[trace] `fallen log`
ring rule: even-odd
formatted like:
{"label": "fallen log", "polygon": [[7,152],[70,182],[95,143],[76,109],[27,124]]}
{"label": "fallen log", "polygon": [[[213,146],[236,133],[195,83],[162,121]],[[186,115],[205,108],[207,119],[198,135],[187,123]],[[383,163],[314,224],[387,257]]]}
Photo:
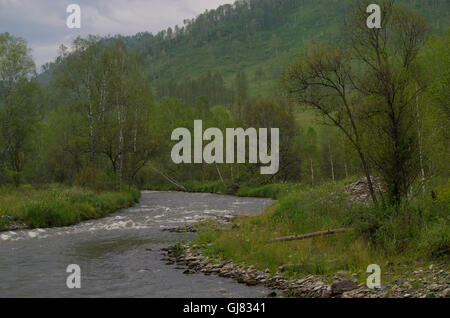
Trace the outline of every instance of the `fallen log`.
{"label": "fallen log", "polygon": [[286,241],[299,240],[300,240],[317,236],[327,235],[332,234],[344,232],[352,230],[351,228],[340,228],[336,229],[331,229],[329,230],[316,232],[299,235],[280,237],[268,240],[268,242]]}

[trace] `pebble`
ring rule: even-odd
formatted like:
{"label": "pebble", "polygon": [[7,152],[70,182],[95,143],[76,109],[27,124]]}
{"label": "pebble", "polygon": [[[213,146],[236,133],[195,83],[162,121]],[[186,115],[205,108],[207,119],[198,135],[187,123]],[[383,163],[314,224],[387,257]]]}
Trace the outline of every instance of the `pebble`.
{"label": "pebble", "polygon": [[[426,297],[431,294],[437,297],[450,297],[450,289],[448,283],[431,282],[436,275],[437,270],[434,273],[426,271],[421,277],[416,279],[421,282],[421,288],[413,288],[410,282],[416,281],[403,278],[398,278],[393,286],[389,289],[385,287],[381,289],[373,290],[369,290],[364,283],[358,284],[356,280],[338,279],[329,285],[322,281],[320,277],[312,275],[299,279],[285,279],[278,270],[273,277],[269,277],[270,271],[267,267],[263,272],[259,270],[253,265],[239,265],[235,264],[230,261],[222,261],[218,262],[201,255],[201,252],[186,244],[182,246],[184,250],[182,255],[178,255],[171,249],[162,249],[163,253],[166,257],[162,259],[171,265],[175,263],[177,268],[184,268],[184,274],[192,274],[200,272],[206,275],[214,274],[219,276],[232,278],[241,283],[251,286],[262,285],[273,290],[266,297],[276,297],[278,292],[285,296],[309,298],[328,297],[358,298],[402,297],[406,298],[419,297]],[[345,271],[340,271],[335,274],[341,277],[350,274]],[[352,273],[353,278],[358,277],[358,273]],[[439,273],[443,273],[447,275],[445,271],[440,270]],[[416,272],[424,273],[419,268]],[[436,269],[435,264],[432,268]]]}

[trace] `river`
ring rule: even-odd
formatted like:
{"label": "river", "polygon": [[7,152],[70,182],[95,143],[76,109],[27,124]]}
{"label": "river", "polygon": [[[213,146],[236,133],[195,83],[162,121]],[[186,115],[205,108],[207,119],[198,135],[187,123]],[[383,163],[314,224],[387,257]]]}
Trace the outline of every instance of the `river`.
{"label": "river", "polygon": [[[190,224],[199,220],[216,216],[248,215],[261,213],[273,201],[269,199],[247,198],[213,194],[143,191],[139,204],[134,207],[117,211],[102,219],[86,221],[73,226],[58,228],[13,231],[0,233],[0,297],[175,297],[263,297],[268,291],[263,287],[251,287],[239,284],[231,279],[200,274],[184,275],[183,270],[175,265],[167,265],[162,259],[161,249],[183,240],[193,239],[194,233],[173,233],[162,229]],[[65,285],[68,274],[65,270],[69,264],[78,264],[81,269],[81,289],[70,289]]]}

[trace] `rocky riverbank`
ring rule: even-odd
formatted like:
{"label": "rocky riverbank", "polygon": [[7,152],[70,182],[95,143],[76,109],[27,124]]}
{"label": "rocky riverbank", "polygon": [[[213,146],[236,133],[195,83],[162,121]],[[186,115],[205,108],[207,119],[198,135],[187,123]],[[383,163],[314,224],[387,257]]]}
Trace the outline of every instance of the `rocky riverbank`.
{"label": "rocky riverbank", "polygon": [[333,283],[326,283],[320,276],[309,275],[300,279],[286,279],[279,271],[273,274],[267,269],[263,271],[257,269],[253,266],[238,265],[228,260],[215,260],[203,255],[199,246],[186,244],[161,250],[164,256],[162,260],[166,261],[168,265],[175,265],[180,269],[184,269],[184,274],[202,273],[206,275],[216,275],[233,279],[240,283],[250,286],[262,285],[273,290],[267,297],[285,296],[283,297],[320,298],[403,298],[450,297],[449,274],[438,265],[426,269],[419,269],[411,273],[415,278],[402,277],[387,285],[377,290],[368,289],[365,283],[359,283],[355,280],[343,278],[348,273],[340,272],[335,275]]}
{"label": "rocky riverbank", "polygon": [[25,223],[14,219],[8,215],[1,215],[0,218],[0,232],[11,231],[20,230],[28,228],[28,227]]}

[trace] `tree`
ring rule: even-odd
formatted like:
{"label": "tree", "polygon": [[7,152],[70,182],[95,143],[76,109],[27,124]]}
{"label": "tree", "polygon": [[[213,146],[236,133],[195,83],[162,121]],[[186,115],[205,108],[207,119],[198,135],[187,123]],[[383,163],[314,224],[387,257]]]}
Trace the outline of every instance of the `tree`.
{"label": "tree", "polygon": [[305,153],[309,158],[309,168],[311,176],[311,186],[314,186],[315,181],[314,168],[314,159],[312,159],[316,156],[317,150],[317,134],[313,127],[309,127],[306,134],[303,148]]}
{"label": "tree", "polygon": [[16,38],[6,33],[0,34],[0,142],[0,177],[2,171],[6,168],[15,184],[19,185],[26,158],[25,151],[26,144],[35,127],[38,117],[38,107],[36,98],[38,90],[38,86],[32,79],[35,74],[35,66],[28,48],[25,41],[20,38]]}
{"label": "tree", "polygon": [[354,16],[354,20],[349,23],[350,30],[351,51],[356,60],[362,65],[362,71],[351,77],[353,86],[362,96],[365,106],[362,110],[368,132],[368,149],[371,161],[386,184],[389,204],[399,207],[402,200],[406,198],[412,184],[416,179],[420,170],[419,157],[419,146],[417,137],[415,104],[417,98],[426,88],[425,83],[418,83],[416,74],[415,65],[419,53],[427,37],[427,29],[425,21],[415,12],[407,8],[395,6],[392,0],[382,2],[383,17],[381,29],[369,29],[363,26],[361,22],[366,15],[362,14],[363,8],[359,7]]}
{"label": "tree", "polygon": [[348,54],[344,51],[337,48],[332,48],[322,45],[313,45],[291,64],[285,71],[282,77],[282,85],[284,89],[293,100],[300,104],[310,106],[321,114],[326,121],[330,122],[341,130],[345,135],[358,153],[366,176],[369,181],[369,185],[372,199],[375,204],[377,201],[375,193],[370,176],[370,170],[366,154],[363,147],[361,127],[357,121],[356,109],[354,97],[347,91],[351,83],[350,76],[350,60]]}
{"label": "tree", "polygon": [[74,46],[71,51],[63,48],[59,61],[60,65],[54,80],[54,87],[61,90],[60,94],[65,105],[63,112],[71,114],[71,118],[74,122],[61,127],[64,131],[63,135],[68,137],[62,142],[64,152],[69,152],[73,158],[80,172],[87,169],[92,172],[92,180],[96,179],[95,173],[99,170],[113,175],[120,188],[124,179],[130,184],[135,182],[137,174],[148,161],[155,148],[154,142],[150,134],[150,113],[153,102],[150,88],[143,71],[143,62],[140,57],[130,53],[124,43],[119,39],[106,44],[100,43],[96,37],[90,37],[86,39],[77,38],[74,42]]}
{"label": "tree", "polygon": [[391,1],[384,1],[381,7],[384,16],[381,29],[369,29],[366,25],[366,3],[359,3],[348,25],[347,34],[349,34],[347,47],[343,49],[324,45],[313,45],[287,68],[282,78],[282,85],[289,96],[298,103],[309,106],[318,111],[324,118],[342,131],[358,154],[368,182],[373,203],[377,203],[377,199],[370,175],[370,162],[374,165],[377,171],[383,178],[388,188],[389,203],[398,206],[407,195],[409,187],[417,174],[415,162],[416,142],[414,138],[414,118],[411,108],[416,96],[422,92],[424,87],[415,88],[413,64],[426,36],[425,25],[422,19],[408,9],[395,7]]}
{"label": "tree", "polygon": [[450,154],[450,131],[448,128],[450,125],[450,92],[448,88],[450,84],[450,61],[448,49],[450,41],[450,29],[442,36],[433,36],[427,42],[423,53],[420,57],[420,63],[423,67],[419,79],[423,82],[428,84],[428,88],[424,96],[418,97],[418,103],[419,107],[417,112],[420,123],[418,133],[421,133],[422,146],[424,155],[423,159],[426,172],[426,182],[435,177],[445,180],[449,178],[448,160],[443,160],[443,158],[448,158]]}
{"label": "tree", "polygon": [[[68,48],[61,46],[60,51],[60,55],[57,59],[58,67],[55,76],[56,84],[66,90],[66,100],[74,110],[82,114],[88,127],[88,142],[89,164],[95,167],[97,148],[99,124],[103,116],[102,103],[104,96],[104,90],[107,73],[98,70],[103,64],[98,63],[101,50],[98,37],[90,36],[87,39],[79,38],[75,39],[71,52]],[[99,78],[99,73],[103,75],[103,78]]]}

